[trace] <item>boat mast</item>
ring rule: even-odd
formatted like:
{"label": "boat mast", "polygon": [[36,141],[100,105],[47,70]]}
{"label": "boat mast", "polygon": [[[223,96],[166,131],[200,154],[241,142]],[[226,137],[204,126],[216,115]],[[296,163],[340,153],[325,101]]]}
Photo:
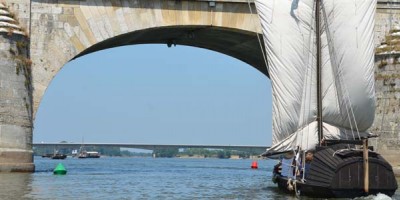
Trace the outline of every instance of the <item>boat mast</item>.
{"label": "boat mast", "polygon": [[315,23],[316,29],[316,44],[317,52],[316,59],[317,63],[316,67],[317,89],[317,117],[318,129],[317,127],[318,133],[318,140],[321,147],[321,145],[322,140],[323,136],[322,117],[322,97],[321,76],[321,47],[320,26],[320,0],[315,0],[316,6],[315,13],[316,25]]}

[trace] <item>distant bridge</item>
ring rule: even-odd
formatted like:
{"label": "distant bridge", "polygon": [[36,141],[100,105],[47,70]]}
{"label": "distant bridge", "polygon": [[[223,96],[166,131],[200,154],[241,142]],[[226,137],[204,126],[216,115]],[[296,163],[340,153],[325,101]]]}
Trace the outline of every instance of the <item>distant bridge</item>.
{"label": "distant bridge", "polygon": [[[175,148],[202,148],[215,149],[234,150],[253,153],[254,154],[260,154],[264,152],[269,147],[265,146],[240,145],[198,145],[176,144],[143,144],[121,143],[84,143],[84,146],[97,147],[111,147],[128,148],[132,148],[150,150],[162,149]],[[75,143],[33,143],[33,147],[36,148],[52,147],[57,149],[64,148],[74,148],[79,149],[83,144]]]}

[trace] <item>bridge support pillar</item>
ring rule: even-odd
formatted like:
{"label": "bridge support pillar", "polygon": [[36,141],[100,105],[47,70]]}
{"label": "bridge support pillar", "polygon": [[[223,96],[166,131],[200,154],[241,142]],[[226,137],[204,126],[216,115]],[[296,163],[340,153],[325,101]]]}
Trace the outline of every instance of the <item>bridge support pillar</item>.
{"label": "bridge support pillar", "polygon": [[32,100],[31,67],[31,62],[29,58],[29,39],[20,32],[18,33],[11,29],[6,32],[0,32],[0,172],[34,172],[32,144]]}

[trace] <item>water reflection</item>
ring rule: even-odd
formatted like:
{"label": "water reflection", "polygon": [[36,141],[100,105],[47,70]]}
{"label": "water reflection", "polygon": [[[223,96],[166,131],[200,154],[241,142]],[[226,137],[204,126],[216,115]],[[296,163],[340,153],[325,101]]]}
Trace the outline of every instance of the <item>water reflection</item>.
{"label": "water reflection", "polygon": [[31,188],[32,178],[32,174],[28,173],[0,173],[0,199],[24,199],[26,195],[32,192],[32,186]]}

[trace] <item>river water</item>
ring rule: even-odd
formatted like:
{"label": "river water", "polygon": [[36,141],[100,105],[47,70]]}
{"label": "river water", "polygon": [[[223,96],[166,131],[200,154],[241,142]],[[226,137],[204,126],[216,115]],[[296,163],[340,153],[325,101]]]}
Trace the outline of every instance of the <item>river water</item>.
{"label": "river water", "polygon": [[[31,174],[20,173],[0,174],[0,199],[163,199],[250,199],[277,200],[296,199],[295,197],[281,193],[271,181],[271,170],[276,161],[270,160],[258,160],[259,169],[255,170],[250,169],[252,160],[206,159],[150,158],[114,158],[82,159],[68,158],[64,160],[52,160],[47,158],[35,157],[36,172]],[[68,170],[67,175],[53,175],[52,170],[61,161]],[[357,199],[388,199],[383,196],[372,196]],[[400,199],[400,190],[397,191],[393,199]]]}

